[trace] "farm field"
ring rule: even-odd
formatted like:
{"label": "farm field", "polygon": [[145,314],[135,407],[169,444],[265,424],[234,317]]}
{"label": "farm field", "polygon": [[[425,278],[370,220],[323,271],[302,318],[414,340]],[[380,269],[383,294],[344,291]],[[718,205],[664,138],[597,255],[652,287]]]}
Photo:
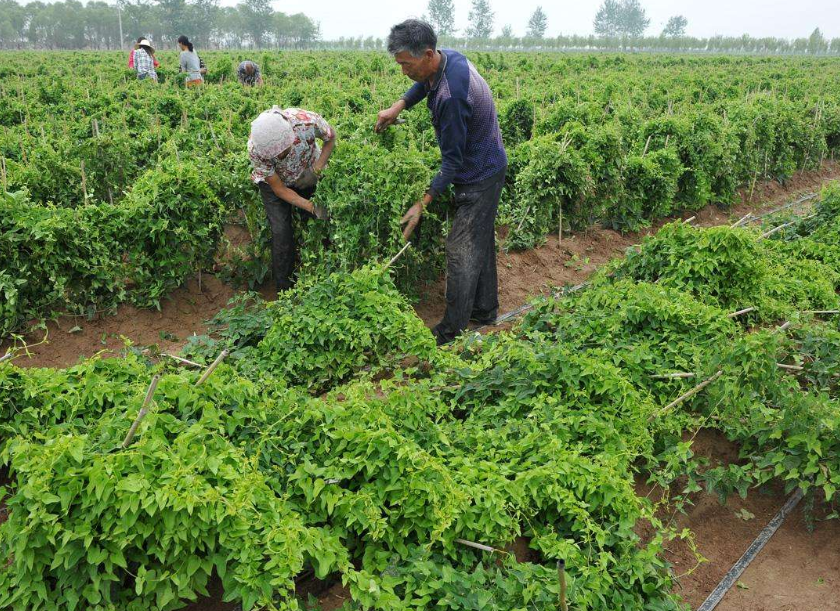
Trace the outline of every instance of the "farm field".
{"label": "farm field", "polygon": [[[511,267],[510,308],[549,284],[592,277],[585,290],[539,298],[523,319],[498,332],[438,350],[423,320],[435,318],[435,295],[447,222],[446,204],[424,223],[413,247],[389,269],[382,264],[401,247],[397,220],[431,176],[438,157],[424,109],[384,137],[371,134],[372,118],[407,85],[384,55],[325,53],[259,55],[269,86],[248,91],[229,81],[238,54],[207,53],[211,84],[196,92],[178,88],[164,67],[158,87],[132,81],[117,53],[0,54],[3,213],[0,217],[0,328],[14,349],[32,321],[64,314],[32,364],[49,363],[51,346],[80,337],[112,315],[137,329],[153,322],[153,307],[205,299],[216,318],[206,334],[190,338],[183,327],[160,327],[157,341],[124,349],[122,358],[74,360],[66,349],[48,368],[28,367],[23,353],[0,365],[0,447],[8,469],[7,518],[0,528],[0,608],[140,609],[219,608],[204,599],[209,589],[244,608],[306,609],[305,584],[338,580],[347,608],[560,609],[556,561],[565,560],[570,609],[695,609],[742,549],[706,544],[703,519],[725,522],[737,508],[745,545],[796,488],[805,491],[805,520],[832,534],[839,474],[840,360],[840,190],[833,158],[840,143],[835,60],[504,54],[474,54],[496,95],[511,165],[500,217],[501,265]],[[267,238],[244,151],[249,119],[273,103],[317,109],[337,128],[340,144],[316,196],[333,213],[331,225],[309,225],[302,233],[302,282],[274,303],[241,291],[265,283]],[[721,608],[760,608],[774,599],[772,580],[748,572]],[[761,201],[782,203],[810,190],[819,194],[801,205],[735,229],[727,226]],[[788,541],[801,543],[810,523],[790,518]],[[832,599],[818,591],[797,597],[825,609]],[[160,351],[176,350],[202,367],[183,367]],[[120,327],[111,327],[99,343],[112,349]],[[697,216],[696,224],[663,221],[667,216]],[[144,404],[150,408],[133,434],[126,436]],[[648,234],[624,259],[609,259]],[[836,588],[831,571],[813,578]],[[708,547],[716,576],[700,560]],[[515,553],[479,551],[465,541]],[[770,198],[776,178],[788,186]],[[736,500],[711,505],[709,494]],[[228,356],[205,376],[223,349]]]}

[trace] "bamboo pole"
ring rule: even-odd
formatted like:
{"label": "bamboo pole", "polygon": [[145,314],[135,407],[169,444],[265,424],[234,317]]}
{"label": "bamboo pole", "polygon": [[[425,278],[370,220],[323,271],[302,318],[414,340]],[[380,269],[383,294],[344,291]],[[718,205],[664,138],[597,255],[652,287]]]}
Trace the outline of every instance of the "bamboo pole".
{"label": "bamboo pole", "polygon": [[565,560],[561,559],[557,561],[557,567],[560,586],[560,607],[561,611],[568,611],[566,599],[566,590],[565,567]]}
{"label": "bamboo pole", "polygon": [[664,407],[649,418],[651,420],[697,394],[707,386],[722,376],[724,370],[719,370],[718,372],[708,379],[691,389]]}
{"label": "bamboo pole", "polygon": [[750,307],[728,314],[727,317],[730,318],[734,318],[744,314],[746,314],[756,310],[756,307]]}
{"label": "bamboo pole", "polygon": [[496,553],[504,555],[510,555],[506,551],[491,547],[483,544],[477,543],[462,539],[455,539],[455,542],[468,547],[491,553]]}
{"label": "bamboo pole", "polygon": [[133,422],[121,446],[124,450],[129,445],[135,434],[138,427],[148,412],[148,408],[151,402],[161,376],[155,375],[152,379],[151,383],[148,389],[142,406],[137,416]]}
{"label": "bamboo pole", "polygon": [[386,264],[385,269],[389,269],[401,256],[411,245],[410,241],[406,243],[398,253]]}
{"label": "bamboo pole", "polygon": [[203,365],[178,356],[166,353],[162,353],[162,355],[177,361],[183,364],[195,367],[202,368],[205,366]]}
{"label": "bamboo pole", "polygon": [[748,213],[731,226],[731,228],[736,228],[747,222],[747,221],[751,216],[752,218],[752,212]]}
{"label": "bamboo pole", "polygon": [[197,382],[195,386],[201,386],[209,377],[218,366],[229,354],[229,350],[224,349],[208,368],[206,370]]}
{"label": "bamboo pole", "polygon": [[652,378],[657,379],[685,379],[692,378],[696,376],[696,374],[687,372],[678,372],[676,373],[664,374],[660,374],[651,376]]}
{"label": "bamboo pole", "polygon": [[821,315],[831,315],[840,314],[840,310],[812,310],[810,311],[805,311],[804,314]]}
{"label": "bamboo pole", "polygon": [[795,220],[776,227],[762,234],[761,237],[763,239],[768,237],[776,233],[781,230],[790,226],[799,221]]}

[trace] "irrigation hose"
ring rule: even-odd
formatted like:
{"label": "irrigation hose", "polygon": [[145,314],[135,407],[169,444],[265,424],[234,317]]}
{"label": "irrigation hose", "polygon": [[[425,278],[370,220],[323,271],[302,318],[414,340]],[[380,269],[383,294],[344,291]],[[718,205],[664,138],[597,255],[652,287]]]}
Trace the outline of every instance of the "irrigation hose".
{"label": "irrigation hose", "polygon": [[725,595],[747,568],[803,497],[803,492],[801,488],[791,495],[785,504],[776,515],[760,533],[746,551],[727,573],[714,590],[704,602],[696,611],[711,611],[716,608]]}

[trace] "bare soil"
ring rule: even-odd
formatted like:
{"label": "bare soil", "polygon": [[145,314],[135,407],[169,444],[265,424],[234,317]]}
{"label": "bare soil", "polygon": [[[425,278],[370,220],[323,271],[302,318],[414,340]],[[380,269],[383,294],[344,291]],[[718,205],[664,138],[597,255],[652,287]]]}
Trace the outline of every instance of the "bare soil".
{"label": "bare soil", "polygon": [[[15,358],[18,366],[68,366],[94,354],[119,355],[126,339],[139,346],[157,345],[161,351],[178,351],[189,335],[206,333],[205,322],[216,314],[237,291],[205,273],[200,289],[195,278],[163,300],[160,312],[125,306],[91,321],[69,315],[46,324],[46,332],[28,334],[29,353]],[[840,521],[818,522],[814,533],[809,532],[800,509],[795,511],[717,608],[722,611],[840,611]],[[696,609],[784,503],[782,491],[776,488],[765,493],[753,491],[746,500],[731,496],[724,505],[715,496],[699,493],[687,514],[674,517],[678,526],[693,530],[698,552],[708,560],[698,566],[694,552],[686,542],[674,541],[666,553],[679,579],[679,593]],[[510,311],[555,287],[583,282],[599,267],[663,225],[666,219],[641,232],[624,234],[596,228],[578,234],[548,237],[546,244],[533,251],[498,254],[500,313]],[[840,164],[831,161],[817,171],[800,173],[783,185],[773,182],[758,184],[753,191],[742,190],[739,203],[726,210],[711,205],[696,213],[695,226],[713,226],[733,222],[749,212],[759,213],[789,202],[804,193],[817,191],[824,182],[840,178]],[[719,435],[702,431],[695,438],[695,450],[716,462],[737,461],[737,448]],[[445,279],[441,279],[423,290],[415,311],[429,326],[443,316]],[[339,582],[318,595],[323,611],[340,608],[350,595]],[[223,611],[233,607],[221,602],[221,588],[215,580],[210,598],[188,606],[189,611]],[[528,548],[520,541],[512,548],[520,558],[528,558]],[[228,237],[238,243],[245,238],[233,231]],[[0,344],[0,355],[13,343],[8,340]],[[269,299],[273,292],[265,286],[260,291]],[[743,508],[756,517],[744,520]]]}

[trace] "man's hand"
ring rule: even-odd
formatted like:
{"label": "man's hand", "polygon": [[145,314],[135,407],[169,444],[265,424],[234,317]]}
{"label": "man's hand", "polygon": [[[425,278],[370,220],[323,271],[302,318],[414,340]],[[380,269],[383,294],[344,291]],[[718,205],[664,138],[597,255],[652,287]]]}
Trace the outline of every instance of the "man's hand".
{"label": "man's hand", "polygon": [[425,198],[424,198],[413,205],[401,219],[400,224],[405,226],[403,233],[404,240],[407,241],[414,231],[420,220],[426,204]]}
{"label": "man's hand", "polygon": [[401,111],[405,109],[405,104],[404,100],[400,99],[389,108],[378,112],[377,119],[374,129],[375,133],[381,133],[393,124],[395,123]]}

